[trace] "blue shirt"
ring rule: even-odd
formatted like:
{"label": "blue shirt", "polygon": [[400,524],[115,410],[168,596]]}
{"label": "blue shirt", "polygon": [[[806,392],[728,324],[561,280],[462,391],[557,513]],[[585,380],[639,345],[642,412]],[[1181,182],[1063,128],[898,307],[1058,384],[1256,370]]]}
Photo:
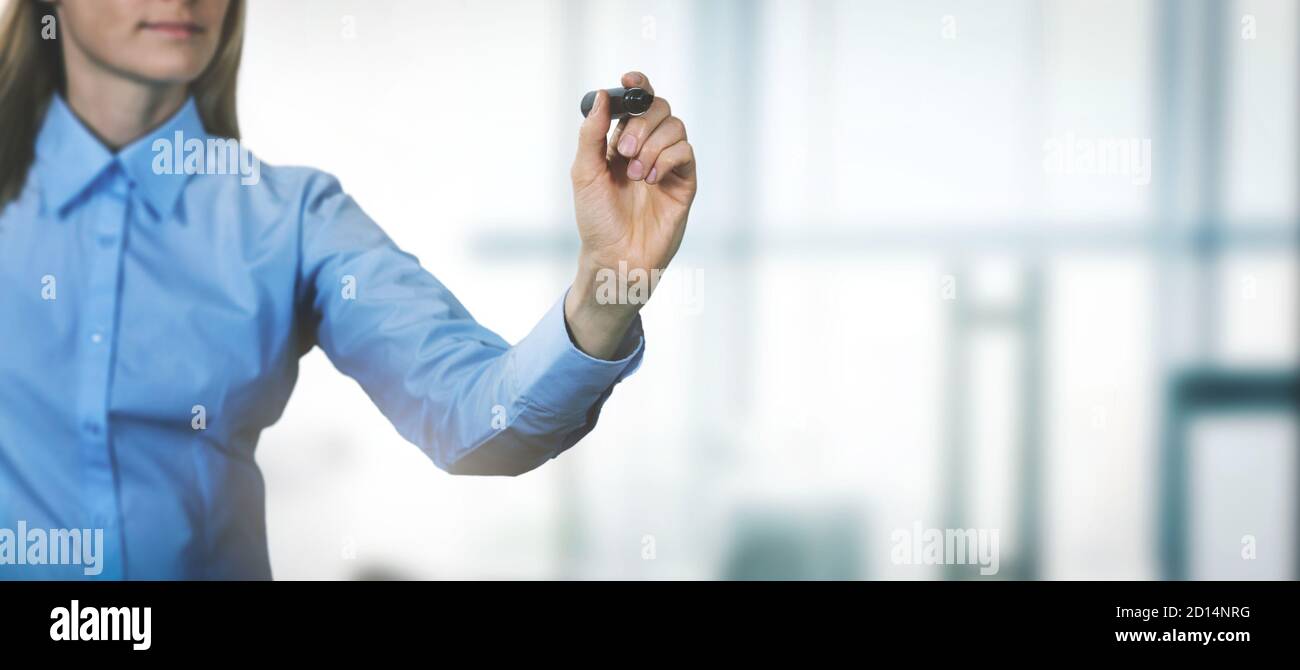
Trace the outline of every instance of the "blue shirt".
{"label": "blue shirt", "polygon": [[103,529],[102,566],[95,578],[197,579],[270,578],[262,478],[253,456],[260,433],[280,417],[295,384],[300,356],[319,345],[338,369],[356,380],[403,437],[421,449],[439,467],[456,474],[513,475],[535,468],[571,446],[591,430],[614,385],[638,366],[644,346],[640,321],[633,325],[613,361],[596,360],[576,349],[567,331],[562,295],[531,333],[513,347],[477,322],[442,284],[393,243],[328,174],[310,169],[261,165],[259,175],[209,162],[171,161],[164,155],[175,141],[210,143],[192,99],[162,127],[115,154],[105,148],[56,95],[37,138],[37,156],[22,194],[0,214],[0,578],[87,578],[83,565],[23,565],[11,552],[31,548],[15,529]]}

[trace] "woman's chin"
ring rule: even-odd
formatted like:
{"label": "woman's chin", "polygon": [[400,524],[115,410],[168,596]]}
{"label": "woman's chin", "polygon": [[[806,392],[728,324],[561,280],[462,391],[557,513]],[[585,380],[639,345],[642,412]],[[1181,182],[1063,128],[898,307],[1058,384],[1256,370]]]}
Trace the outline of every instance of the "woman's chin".
{"label": "woman's chin", "polygon": [[209,49],[202,48],[197,45],[172,44],[170,45],[155,45],[150,48],[135,51],[127,58],[117,57],[117,67],[137,79],[164,84],[188,83],[198,78],[214,55]]}

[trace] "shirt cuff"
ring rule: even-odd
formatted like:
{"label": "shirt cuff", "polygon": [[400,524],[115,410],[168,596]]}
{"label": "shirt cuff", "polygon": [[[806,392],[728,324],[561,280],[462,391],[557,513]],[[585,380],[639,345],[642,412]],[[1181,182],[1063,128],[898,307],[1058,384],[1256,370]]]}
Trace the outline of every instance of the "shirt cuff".
{"label": "shirt cuff", "polygon": [[530,334],[512,349],[515,396],[528,405],[558,416],[585,416],[592,407],[605,398],[618,382],[635,372],[640,365],[644,351],[644,335],[640,314],[636,316],[616,351],[617,360],[603,360],[592,357],[579,350],[570,337],[564,314],[565,299],[563,295]]}

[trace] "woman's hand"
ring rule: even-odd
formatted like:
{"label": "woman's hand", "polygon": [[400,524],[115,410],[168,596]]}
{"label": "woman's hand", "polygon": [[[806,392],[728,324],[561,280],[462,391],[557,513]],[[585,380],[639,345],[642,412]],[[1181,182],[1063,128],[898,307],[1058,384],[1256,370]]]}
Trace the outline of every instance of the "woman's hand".
{"label": "woman's hand", "polygon": [[[571,172],[581,248],[577,277],[566,298],[565,315],[574,340],[583,351],[597,358],[611,358],[644,300],[637,291],[620,292],[607,285],[612,279],[634,285],[640,277],[657,279],[679,249],[697,187],[695,158],[682,121],[672,115],[668,102],[657,95],[650,109],[642,116],[622,120],[607,141],[611,124],[608,95],[601,91],[580,130],[578,151]],[[647,78],[636,71],[622,76],[623,87],[638,87],[654,92]]]}

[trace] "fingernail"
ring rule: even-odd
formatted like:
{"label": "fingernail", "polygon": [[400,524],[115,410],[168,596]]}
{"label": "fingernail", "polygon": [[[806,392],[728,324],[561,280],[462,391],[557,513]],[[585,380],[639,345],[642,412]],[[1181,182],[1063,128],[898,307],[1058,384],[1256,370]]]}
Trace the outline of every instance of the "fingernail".
{"label": "fingernail", "polygon": [[629,179],[638,180],[642,177],[644,170],[643,164],[638,160],[632,160],[628,166],[627,175]]}
{"label": "fingernail", "polygon": [[657,183],[658,176],[657,171],[657,167],[652,167],[652,168],[646,180],[647,183],[652,185]]}
{"label": "fingernail", "polygon": [[619,153],[625,157],[630,158],[636,154],[637,142],[635,137],[629,134],[624,134],[622,138],[620,139],[618,147]]}

